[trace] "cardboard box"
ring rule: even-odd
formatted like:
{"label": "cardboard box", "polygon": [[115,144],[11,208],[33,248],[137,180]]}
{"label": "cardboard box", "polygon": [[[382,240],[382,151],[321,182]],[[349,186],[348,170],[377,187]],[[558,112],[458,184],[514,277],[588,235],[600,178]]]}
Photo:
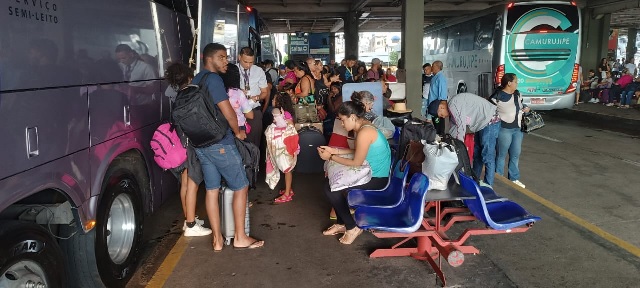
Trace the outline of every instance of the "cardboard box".
{"label": "cardboard box", "polygon": [[296,130],[300,131],[299,130],[303,127],[308,126],[313,126],[319,130],[319,131],[323,133],[323,124],[322,122],[319,122],[315,123],[296,123],[295,126]]}

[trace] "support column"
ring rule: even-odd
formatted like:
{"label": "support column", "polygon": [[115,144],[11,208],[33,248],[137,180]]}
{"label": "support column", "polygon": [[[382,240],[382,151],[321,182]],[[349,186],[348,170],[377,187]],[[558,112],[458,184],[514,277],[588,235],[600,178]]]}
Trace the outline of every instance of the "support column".
{"label": "support column", "polygon": [[583,77],[588,76],[588,71],[593,68],[596,72],[601,59],[607,56],[608,52],[608,39],[610,27],[611,14],[605,14],[593,15],[593,9],[584,9],[583,25],[582,29],[583,33],[581,43],[582,47],[580,61],[583,68]]}
{"label": "support column", "polygon": [[407,107],[413,110],[415,115],[420,115],[422,94],[422,82],[423,42],[424,32],[423,28],[424,24],[424,1],[402,1],[402,33],[401,56],[404,60],[406,73],[406,93]]}
{"label": "support column", "polygon": [[630,59],[634,58],[634,56],[637,50],[636,44],[637,34],[637,29],[635,28],[628,28],[628,40],[626,50],[626,55],[625,59]]}
{"label": "support column", "polygon": [[346,17],[344,18],[345,48],[345,57],[349,55],[354,55],[358,58],[359,48],[359,37],[358,33],[359,29],[359,12],[355,11],[352,11],[347,13]]}
{"label": "support column", "polygon": [[[335,33],[333,32],[331,32],[329,38],[330,41],[329,60],[334,60],[339,63],[339,60],[335,59],[336,58],[335,53],[336,49],[335,44]],[[326,63],[329,64],[331,63]]]}

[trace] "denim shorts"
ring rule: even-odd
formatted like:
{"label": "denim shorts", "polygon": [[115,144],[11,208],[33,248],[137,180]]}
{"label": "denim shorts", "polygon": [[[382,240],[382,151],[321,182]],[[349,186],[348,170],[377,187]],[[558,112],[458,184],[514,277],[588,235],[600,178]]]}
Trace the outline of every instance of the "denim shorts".
{"label": "denim shorts", "polygon": [[219,189],[221,186],[221,177],[227,182],[227,187],[233,191],[241,190],[249,185],[241,157],[235,144],[215,144],[210,146],[202,148],[195,148],[199,160],[202,167],[206,189],[211,190]]}

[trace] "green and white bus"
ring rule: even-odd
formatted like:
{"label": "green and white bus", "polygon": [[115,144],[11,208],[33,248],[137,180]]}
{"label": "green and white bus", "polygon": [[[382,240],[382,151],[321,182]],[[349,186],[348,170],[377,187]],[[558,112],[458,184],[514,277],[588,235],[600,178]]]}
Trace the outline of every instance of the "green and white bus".
{"label": "green and white bus", "polygon": [[575,2],[545,1],[533,1],[512,3],[496,6],[469,16],[452,19],[427,27],[425,31],[423,58],[426,64],[440,59],[444,64],[444,72],[447,77],[449,96],[466,91],[484,96],[490,93],[505,73],[516,73],[519,82],[518,89],[524,97],[524,102],[535,110],[546,110],[568,108],[572,106],[574,102],[579,70],[581,13]]}

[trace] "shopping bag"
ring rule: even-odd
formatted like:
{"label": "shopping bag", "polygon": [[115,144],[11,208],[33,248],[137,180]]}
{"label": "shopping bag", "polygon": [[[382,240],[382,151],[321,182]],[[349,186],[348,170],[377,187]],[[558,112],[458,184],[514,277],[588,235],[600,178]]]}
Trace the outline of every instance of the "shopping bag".
{"label": "shopping bag", "polygon": [[458,157],[453,146],[446,143],[438,143],[430,144],[423,140],[424,147],[423,151],[425,155],[425,160],[422,165],[422,173],[426,175],[429,179],[429,189],[442,190],[447,189],[447,185],[452,174],[455,170],[458,164]]}

